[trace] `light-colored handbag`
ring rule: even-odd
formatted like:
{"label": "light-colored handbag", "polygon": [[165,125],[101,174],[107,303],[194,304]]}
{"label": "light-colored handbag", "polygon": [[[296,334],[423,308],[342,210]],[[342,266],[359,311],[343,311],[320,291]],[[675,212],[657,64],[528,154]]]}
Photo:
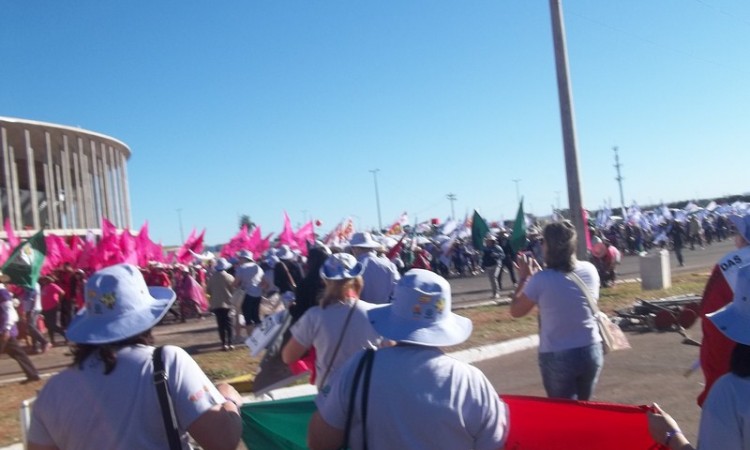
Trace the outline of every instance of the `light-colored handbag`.
{"label": "light-colored handbag", "polygon": [[618,350],[627,349],[631,348],[628,339],[618,325],[611,321],[609,317],[598,309],[597,304],[588,288],[580,277],[573,272],[569,272],[567,277],[576,284],[582,291],[586,297],[590,308],[597,323],[602,340],[603,349],[605,354]]}

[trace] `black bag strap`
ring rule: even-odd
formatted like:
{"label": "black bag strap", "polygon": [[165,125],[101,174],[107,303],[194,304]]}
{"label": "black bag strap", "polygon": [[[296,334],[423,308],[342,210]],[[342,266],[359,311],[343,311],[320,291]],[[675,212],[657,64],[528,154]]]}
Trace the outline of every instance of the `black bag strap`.
{"label": "black bag strap", "polygon": [[367,416],[369,393],[370,382],[374,360],[375,350],[369,348],[366,352],[369,356],[366,361],[368,364],[364,371],[364,379],[362,399],[361,404],[362,426],[362,435],[363,449],[368,450],[367,437]]}
{"label": "black bag strap", "polygon": [[[354,413],[356,395],[362,373],[366,365],[367,367],[365,378],[365,389],[369,388],[369,373],[371,373],[375,350],[373,349],[367,349],[359,361],[354,375],[352,388],[350,394],[347,419],[345,428],[344,439],[342,449],[347,449],[348,447],[352,421]],[[367,391],[365,391],[362,398],[363,416],[363,444],[365,449],[367,449],[367,445],[364,425],[365,423],[367,400]]]}
{"label": "black bag strap", "polygon": [[182,449],[182,444],[180,439],[177,421],[171,397],[169,394],[167,384],[168,378],[162,357],[163,347],[155,347],[153,354],[153,378],[157,392],[170,450],[178,450]]}

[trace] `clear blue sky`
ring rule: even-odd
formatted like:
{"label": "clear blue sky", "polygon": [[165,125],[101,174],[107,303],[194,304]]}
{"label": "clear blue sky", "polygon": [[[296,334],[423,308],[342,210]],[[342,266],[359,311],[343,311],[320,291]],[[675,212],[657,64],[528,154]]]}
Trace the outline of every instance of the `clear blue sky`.
{"label": "clear blue sky", "polygon": [[[4,1],[0,22],[1,87],[0,115],[76,126],[113,136],[129,145],[133,153],[128,165],[134,228],[149,220],[153,239],[172,245],[180,240],[177,209],[181,207],[184,231],[207,228],[207,243],[222,243],[236,233],[239,214],[247,214],[267,232],[280,232],[285,209],[296,226],[310,219],[321,219],[324,232],[349,215],[362,228],[378,225],[372,169],[377,169],[383,226],[392,223],[405,210],[412,221],[451,215],[451,205],[445,195],[454,192],[456,217],[478,209],[488,220],[512,219],[517,207],[515,178],[529,212],[548,215],[553,205],[568,206],[548,1],[542,0],[444,1],[440,0],[316,1],[78,1],[72,2]],[[619,146],[626,203],[644,204],[748,192],[750,150],[750,3],[746,0],[580,0],[563,2],[584,203],[591,210],[619,200],[612,146]]]}

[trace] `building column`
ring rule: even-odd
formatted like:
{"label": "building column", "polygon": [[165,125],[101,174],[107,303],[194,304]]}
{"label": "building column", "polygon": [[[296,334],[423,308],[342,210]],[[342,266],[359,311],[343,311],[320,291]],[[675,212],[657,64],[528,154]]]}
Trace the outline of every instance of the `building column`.
{"label": "building column", "polygon": [[[7,201],[6,200],[7,208],[7,216],[10,222],[11,227],[14,228],[13,222],[12,205],[12,192],[11,185],[9,153],[7,139],[7,131],[3,126],[0,130],[1,136],[3,162],[4,176],[4,184]],[[3,214],[2,209],[2,205],[0,202],[0,217],[1,219]]]}
{"label": "building column", "polygon": [[[55,201],[56,214],[58,218],[58,224],[59,228],[68,228],[69,220],[68,216],[65,212],[66,205],[64,200],[61,202],[59,199],[59,194]],[[63,193],[64,193],[63,186],[63,180],[61,172],[62,169],[60,164],[56,164],[54,168],[56,175],[56,188],[58,193]],[[65,219],[63,222],[63,218]]]}
{"label": "building column", "polygon": [[34,151],[31,145],[30,133],[28,129],[25,129],[24,132],[26,147],[27,166],[28,174],[28,180],[30,195],[32,218],[32,225],[35,230],[40,230],[39,209],[39,205],[37,189],[35,164]]}
{"label": "building column", "polygon": [[131,209],[129,193],[129,188],[127,174],[127,159],[124,152],[120,152],[120,161],[121,159],[120,168],[123,190],[124,202],[124,206],[125,224],[128,229],[132,229],[131,218]]}
{"label": "building column", "polygon": [[116,224],[118,228],[125,228],[122,211],[122,193],[119,176],[119,159],[117,156],[117,150],[113,147],[109,145],[109,151],[110,161],[112,165],[112,176],[114,196]]}
{"label": "building column", "polygon": [[70,172],[71,171],[69,153],[69,149],[68,136],[64,134],[63,138],[62,169],[64,200],[64,204],[66,216],[66,228],[76,228],[74,209],[74,195],[72,187]]}
{"label": "building column", "polygon": [[96,144],[92,139],[91,144],[91,163],[93,174],[93,178],[92,182],[94,201],[94,221],[96,228],[101,222],[101,218],[103,214],[103,209],[102,205],[103,203],[100,184],[100,180],[96,147]]}
{"label": "building column", "polygon": [[110,171],[107,156],[107,151],[106,147],[104,143],[101,144],[102,156],[102,167],[103,181],[106,203],[106,212],[104,216],[111,222],[113,222],[113,215],[112,192],[110,180]]}
{"label": "building column", "polygon": [[13,146],[9,146],[10,159],[11,177],[13,187],[12,189],[14,202],[15,229],[20,230],[24,228],[23,219],[20,204],[20,193],[18,181],[18,173],[14,149]]}
{"label": "building column", "polygon": [[82,139],[79,137],[77,141],[78,146],[72,151],[73,171],[74,179],[73,183],[75,192],[76,202],[76,212],[77,224],[76,228],[85,228],[85,215],[87,206],[84,199],[81,178],[81,166],[80,151],[82,144]]}
{"label": "building column", "polygon": [[54,229],[60,229],[60,224],[59,209],[56,207],[59,201],[58,192],[55,185],[54,162],[52,155],[51,137],[49,132],[45,132],[45,136],[47,157],[48,184],[47,183],[48,195],[48,206],[49,226]]}

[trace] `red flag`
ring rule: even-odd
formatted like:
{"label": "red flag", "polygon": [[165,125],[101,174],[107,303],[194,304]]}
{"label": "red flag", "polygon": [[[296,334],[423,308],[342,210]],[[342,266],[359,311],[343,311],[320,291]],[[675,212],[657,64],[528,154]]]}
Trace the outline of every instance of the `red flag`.
{"label": "red flag", "polygon": [[404,240],[406,236],[406,232],[399,240],[396,245],[395,245],[390,249],[388,251],[386,255],[389,260],[395,258],[401,251],[404,245]]}
{"label": "red flag", "polygon": [[[605,449],[610,450],[654,450],[664,448],[653,440],[648,431],[647,406],[637,406],[510,395],[500,395],[501,399],[508,405],[511,422],[505,448],[521,450],[543,449],[548,450],[560,449],[593,450]],[[541,433],[539,423],[545,424]]]}

